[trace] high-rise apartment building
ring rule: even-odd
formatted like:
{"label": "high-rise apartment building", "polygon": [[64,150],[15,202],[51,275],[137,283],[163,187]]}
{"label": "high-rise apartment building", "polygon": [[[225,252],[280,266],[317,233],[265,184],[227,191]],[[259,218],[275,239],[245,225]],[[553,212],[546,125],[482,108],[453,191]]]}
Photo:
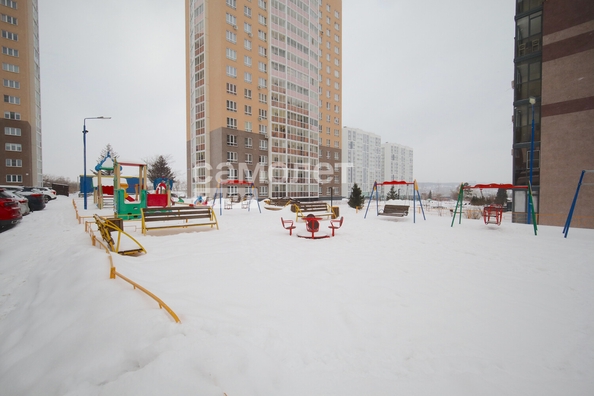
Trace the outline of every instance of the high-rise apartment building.
{"label": "high-rise apartment building", "polygon": [[[393,143],[382,143],[380,135],[357,128],[343,127],[343,151],[344,163],[342,191],[343,196],[349,196],[355,183],[360,187],[364,195],[368,195],[372,192],[374,183],[392,180],[403,180],[409,182],[413,182],[413,148]],[[379,192],[382,196],[387,192],[382,188]],[[406,186],[401,193],[406,194]]]}
{"label": "high-rise apartment building", "polygon": [[[221,180],[253,181],[260,197],[320,198],[327,194],[327,185],[340,186],[340,175],[333,170],[340,161],[342,29],[341,0],[186,0],[187,77],[187,153],[189,194],[212,196]],[[241,186],[226,185],[224,195],[245,194]]]}
{"label": "high-rise apartment building", "polygon": [[343,127],[343,148],[344,158],[346,162],[345,166],[342,190],[342,195],[349,197],[353,186],[356,183],[365,196],[370,194],[376,181],[382,181],[382,148],[381,137],[374,133],[365,131],[359,128]]}
{"label": "high-rise apartment building", "polygon": [[42,186],[42,162],[40,92],[40,83],[38,17],[37,0],[0,0],[0,17],[2,52],[1,56],[2,66],[1,74],[3,82],[2,91],[3,100],[2,105],[3,116],[0,121],[0,149],[2,153],[0,165],[0,184],[8,184]]}
{"label": "high-rise apartment building", "polygon": [[382,152],[381,156],[382,160],[382,177],[383,181],[394,180],[413,182],[413,150],[411,147],[387,142],[382,144]]}
{"label": "high-rise apartment building", "polygon": [[[527,185],[532,173],[532,186],[539,223],[547,225],[563,225],[568,213],[581,171],[594,169],[594,31],[594,2],[587,0],[516,0],[516,29],[515,46],[513,162],[513,183],[517,185]],[[594,207],[590,204],[594,199],[594,188],[582,188],[573,221],[577,226],[594,227]],[[525,191],[514,191],[515,221],[525,221],[528,208]]]}

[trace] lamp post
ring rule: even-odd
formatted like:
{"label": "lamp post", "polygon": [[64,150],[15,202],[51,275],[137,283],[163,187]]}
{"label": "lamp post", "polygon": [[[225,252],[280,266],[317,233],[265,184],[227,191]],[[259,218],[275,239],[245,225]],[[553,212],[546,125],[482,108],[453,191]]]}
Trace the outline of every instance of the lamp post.
{"label": "lamp post", "polygon": [[90,117],[84,118],[83,125],[83,149],[84,173],[82,187],[83,191],[84,203],[84,209],[87,210],[87,188],[86,155],[86,135],[88,132],[86,129],[86,120],[91,119],[111,119],[111,117],[100,116],[98,117]]}
{"label": "lamp post", "polygon": [[[532,189],[533,177],[534,148],[535,132],[534,107],[536,101],[535,97],[529,97],[529,102],[532,108],[532,113],[531,136],[530,156],[529,173],[529,188]],[[527,223],[529,224],[531,223],[532,207],[532,203],[530,199],[528,201],[528,208]]]}

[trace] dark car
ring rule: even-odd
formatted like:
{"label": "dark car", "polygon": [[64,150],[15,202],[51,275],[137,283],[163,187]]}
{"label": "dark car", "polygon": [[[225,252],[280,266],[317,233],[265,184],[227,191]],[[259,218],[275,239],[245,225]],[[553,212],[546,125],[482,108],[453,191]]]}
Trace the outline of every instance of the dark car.
{"label": "dark car", "polygon": [[0,189],[0,230],[3,230],[19,222],[22,218],[19,202],[7,194],[6,194],[4,189]]}
{"label": "dark car", "polygon": [[31,211],[37,211],[45,209],[46,203],[44,194],[40,191],[34,188],[29,187],[25,187],[18,192],[19,194],[27,198],[29,203],[29,207]]}

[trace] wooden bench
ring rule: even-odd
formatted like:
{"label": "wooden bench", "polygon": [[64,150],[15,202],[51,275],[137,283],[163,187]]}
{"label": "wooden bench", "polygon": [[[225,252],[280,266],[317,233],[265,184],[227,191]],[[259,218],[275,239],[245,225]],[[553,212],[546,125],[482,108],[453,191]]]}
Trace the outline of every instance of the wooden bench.
{"label": "wooden bench", "polygon": [[219,229],[217,218],[211,206],[177,206],[168,208],[142,208],[142,233],[146,234],[147,230],[155,229],[178,228],[185,228],[195,226],[210,226],[211,228],[215,226]]}
{"label": "wooden bench", "polygon": [[[124,231],[123,232],[122,219],[110,219],[101,217],[97,215],[93,215],[96,224],[103,239],[108,245],[110,251],[123,255],[137,255],[141,253],[146,253],[146,251],[142,245],[131,236]],[[122,235],[126,236],[136,243],[137,247],[129,249],[122,249]],[[117,231],[117,241],[113,240],[112,233]]]}
{"label": "wooden bench", "polygon": [[314,202],[305,202],[295,203],[293,206],[294,211],[296,214],[296,221],[304,217],[308,214],[313,214],[317,217],[326,217],[330,219],[334,217],[334,214],[329,204],[325,202],[319,201]]}
{"label": "wooden bench", "polygon": [[379,215],[384,215],[388,216],[401,217],[407,216],[409,211],[409,205],[398,205],[386,204],[383,209],[379,212]]}

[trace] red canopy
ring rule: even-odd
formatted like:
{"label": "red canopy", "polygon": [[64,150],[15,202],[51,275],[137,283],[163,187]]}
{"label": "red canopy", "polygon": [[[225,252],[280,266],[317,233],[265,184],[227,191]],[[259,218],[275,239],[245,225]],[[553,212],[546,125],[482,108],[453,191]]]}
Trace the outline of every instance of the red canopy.
{"label": "red canopy", "polygon": [[250,181],[238,180],[223,180],[219,183],[222,185],[251,185],[254,183]]}
{"label": "red canopy", "polygon": [[378,182],[377,185],[410,185],[414,184],[414,182],[398,181],[393,181],[395,180],[391,181]]}
{"label": "red canopy", "polygon": [[483,189],[495,189],[493,188],[502,189],[525,189],[529,187],[527,186],[516,186],[512,184],[507,184],[491,183],[489,184],[477,184],[473,186],[465,186],[464,189],[472,189],[476,188]]}

